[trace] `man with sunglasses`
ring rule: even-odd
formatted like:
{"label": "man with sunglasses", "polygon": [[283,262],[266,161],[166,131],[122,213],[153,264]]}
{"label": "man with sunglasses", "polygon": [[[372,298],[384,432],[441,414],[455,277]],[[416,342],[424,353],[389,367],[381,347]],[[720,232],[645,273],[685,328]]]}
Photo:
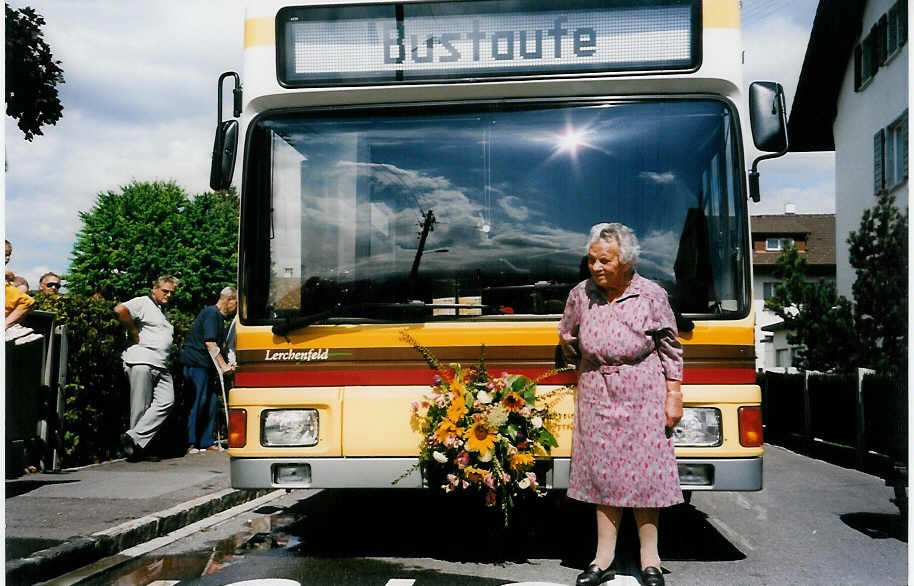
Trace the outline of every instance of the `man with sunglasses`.
{"label": "man with sunglasses", "polygon": [[39,282],[39,291],[52,295],[58,295],[61,284],[61,277],[51,271],[41,276]]}
{"label": "man with sunglasses", "polygon": [[121,324],[128,333],[129,345],[122,355],[131,390],[130,401],[130,428],[120,438],[122,448],[128,461],[137,461],[143,458],[143,453],[170,413],[175,398],[173,380],[166,363],[173,339],[173,327],[166,316],[165,307],[172,298],[179,280],[169,274],[158,278],[149,294],[137,297],[117,305],[114,309]]}

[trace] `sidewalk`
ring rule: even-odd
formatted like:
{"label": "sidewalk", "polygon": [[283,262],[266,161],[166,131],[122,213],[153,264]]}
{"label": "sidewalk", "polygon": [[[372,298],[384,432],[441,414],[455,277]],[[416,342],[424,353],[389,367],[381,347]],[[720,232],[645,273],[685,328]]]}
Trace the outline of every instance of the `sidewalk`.
{"label": "sidewalk", "polygon": [[233,490],[230,486],[228,453],[221,451],[194,454],[183,457],[133,463],[120,460],[54,473],[40,473],[7,480],[5,485],[6,559],[6,582],[10,584],[27,584],[49,579],[155,538],[270,492],[264,491]]}

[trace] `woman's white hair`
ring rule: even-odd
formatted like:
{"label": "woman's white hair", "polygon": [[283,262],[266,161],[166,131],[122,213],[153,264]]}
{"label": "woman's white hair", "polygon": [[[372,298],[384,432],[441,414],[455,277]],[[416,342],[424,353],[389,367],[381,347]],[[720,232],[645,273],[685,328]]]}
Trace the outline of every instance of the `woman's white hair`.
{"label": "woman's white hair", "polygon": [[591,245],[600,240],[611,242],[615,242],[619,248],[620,261],[624,264],[636,265],[640,252],[640,246],[637,237],[632,229],[620,223],[600,223],[593,226],[590,231],[590,235],[585,252],[589,251]]}

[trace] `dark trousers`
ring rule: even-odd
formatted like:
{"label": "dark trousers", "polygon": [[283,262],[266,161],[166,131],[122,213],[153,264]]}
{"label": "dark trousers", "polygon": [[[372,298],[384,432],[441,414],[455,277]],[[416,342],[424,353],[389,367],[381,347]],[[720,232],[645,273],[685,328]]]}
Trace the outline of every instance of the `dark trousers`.
{"label": "dark trousers", "polygon": [[188,366],[184,366],[183,373],[186,380],[194,388],[194,394],[192,398],[188,418],[188,445],[204,449],[214,444],[213,435],[216,411],[218,407],[218,402],[214,393],[210,392],[209,383],[212,369]]}

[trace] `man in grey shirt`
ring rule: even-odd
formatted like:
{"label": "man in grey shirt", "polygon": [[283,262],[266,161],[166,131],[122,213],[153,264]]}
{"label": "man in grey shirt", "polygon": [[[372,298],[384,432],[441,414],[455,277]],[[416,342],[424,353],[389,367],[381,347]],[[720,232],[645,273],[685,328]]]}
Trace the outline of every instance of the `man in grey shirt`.
{"label": "man in grey shirt", "polygon": [[126,329],[131,343],[122,355],[130,386],[130,429],[120,437],[122,450],[129,461],[138,461],[147,446],[168,416],[175,398],[172,376],[167,367],[167,360],[173,339],[173,327],[166,316],[165,309],[179,282],[174,276],[166,275],[158,278],[148,295],[136,297],[128,301],[117,305],[114,309],[122,326]]}

